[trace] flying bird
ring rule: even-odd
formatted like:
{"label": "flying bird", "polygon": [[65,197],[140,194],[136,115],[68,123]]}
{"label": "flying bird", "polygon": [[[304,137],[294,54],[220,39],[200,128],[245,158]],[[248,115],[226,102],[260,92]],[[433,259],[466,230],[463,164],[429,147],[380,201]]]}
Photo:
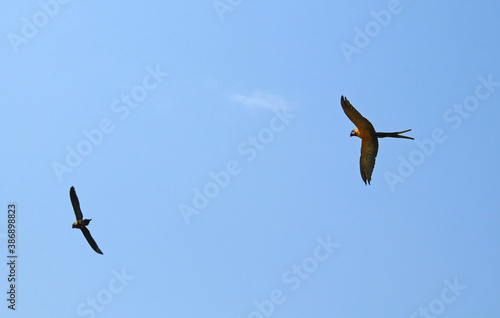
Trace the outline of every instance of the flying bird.
{"label": "flying bird", "polygon": [[70,197],[77,221],[72,224],[72,228],[78,228],[80,229],[90,245],[96,253],[103,254],[94,240],[86,226],[87,226],[92,219],[84,219],[81,211],[79,201],[75,191],[74,187],[70,187]]}
{"label": "flying bird", "polygon": [[378,152],[378,138],[392,137],[393,138],[404,138],[413,140],[415,138],[399,135],[412,130],[410,129],[398,132],[392,132],[388,133],[382,132],[376,132],[372,124],[358,112],[344,96],[341,96],[341,105],[348,118],[354,123],[357,128],[351,131],[350,136],[356,136],[362,139],[360,162],[360,168],[361,176],[365,184],[370,184],[371,178],[375,163],[375,159]]}

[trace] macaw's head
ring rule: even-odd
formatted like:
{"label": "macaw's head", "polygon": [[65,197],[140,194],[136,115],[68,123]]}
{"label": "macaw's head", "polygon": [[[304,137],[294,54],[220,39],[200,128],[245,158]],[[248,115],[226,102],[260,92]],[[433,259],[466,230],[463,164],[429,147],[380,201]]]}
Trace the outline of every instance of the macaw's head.
{"label": "macaw's head", "polygon": [[92,219],[85,219],[83,220],[78,220],[72,224],[72,228],[81,228],[83,226],[87,226],[91,220]]}
{"label": "macaw's head", "polygon": [[350,137],[355,136],[359,136],[358,131],[357,129],[353,129],[350,134]]}

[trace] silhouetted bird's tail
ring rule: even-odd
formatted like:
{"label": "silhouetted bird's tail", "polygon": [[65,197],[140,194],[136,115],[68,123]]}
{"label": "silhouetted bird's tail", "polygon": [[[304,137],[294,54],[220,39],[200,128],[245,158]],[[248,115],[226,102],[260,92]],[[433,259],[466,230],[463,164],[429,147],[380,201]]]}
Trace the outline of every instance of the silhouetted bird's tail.
{"label": "silhouetted bird's tail", "polygon": [[407,129],[409,130],[403,130],[405,131],[387,133],[383,132],[376,132],[376,137],[381,138],[387,137],[398,138],[402,138],[414,140],[414,138],[400,135],[400,134],[405,133],[411,131],[411,129]]}

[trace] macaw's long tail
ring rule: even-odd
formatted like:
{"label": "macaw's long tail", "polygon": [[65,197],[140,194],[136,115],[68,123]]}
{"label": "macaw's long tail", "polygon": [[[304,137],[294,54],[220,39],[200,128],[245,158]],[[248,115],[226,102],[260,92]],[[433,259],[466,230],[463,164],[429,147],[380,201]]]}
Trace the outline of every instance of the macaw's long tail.
{"label": "macaw's long tail", "polygon": [[408,129],[408,130],[397,132],[386,133],[384,132],[376,132],[376,136],[379,138],[389,137],[396,138],[404,138],[414,140],[414,138],[400,135],[400,134],[405,133],[411,131],[411,129]]}

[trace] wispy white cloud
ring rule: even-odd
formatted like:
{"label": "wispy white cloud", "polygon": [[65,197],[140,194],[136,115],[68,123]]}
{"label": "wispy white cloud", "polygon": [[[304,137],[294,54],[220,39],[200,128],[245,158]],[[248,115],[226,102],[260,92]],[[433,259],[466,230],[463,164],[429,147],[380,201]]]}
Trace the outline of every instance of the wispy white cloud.
{"label": "wispy white cloud", "polygon": [[255,90],[248,95],[237,93],[228,94],[228,98],[233,101],[241,104],[251,109],[262,108],[273,110],[285,110],[289,109],[289,105],[282,97],[260,90]]}

